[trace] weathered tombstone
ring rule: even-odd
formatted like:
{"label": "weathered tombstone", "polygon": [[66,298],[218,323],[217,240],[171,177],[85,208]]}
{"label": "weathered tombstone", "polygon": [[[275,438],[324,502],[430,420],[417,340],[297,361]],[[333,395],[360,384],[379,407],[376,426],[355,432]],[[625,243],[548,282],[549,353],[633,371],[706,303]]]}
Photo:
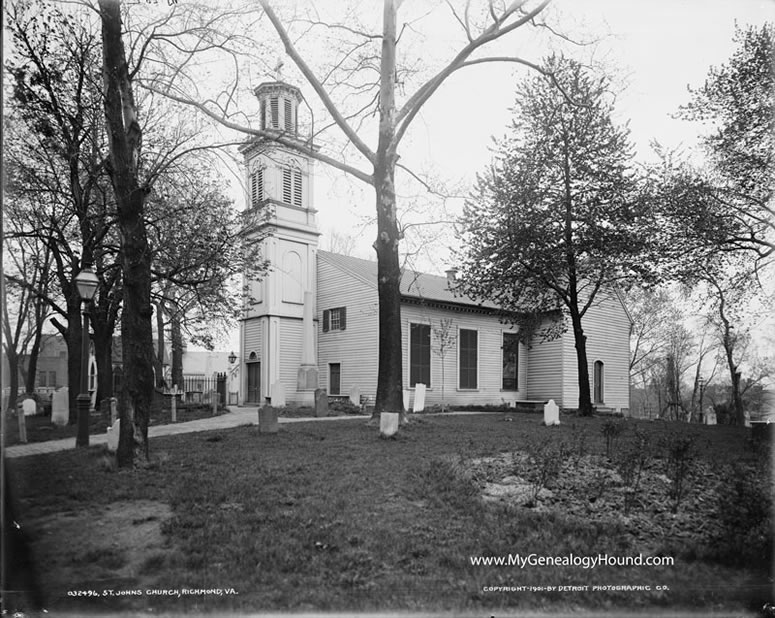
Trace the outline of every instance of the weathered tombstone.
{"label": "weathered tombstone", "polygon": [[411,391],[409,390],[403,390],[403,405],[405,410],[410,410],[410,405]]}
{"label": "weathered tombstone", "polygon": [[417,383],[415,387],[415,392],[413,410],[415,413],[424,411],[426,391],[426,385],[421,383]]}
{"label": "weathered tombstone", "polygon": [[279,427],[277,409],[271,405],[266,404],[258,409],[259,429],[259,433],[278,433]]}
{"label": "weathered tombstone", "polygon": [[37,414],[37,404],[35,400],[31,398],[26,398],[22,403],[22,407],[24,416],[31,416]]}
{"label": "weathered tombstone", "polygon": [[173,388],[169,392],[170,398],[171,420],[172,424],[177,422],[177,398],[178,392],[177,385],[173,385]]}
{"label": "weathered tombstone", "polygon": [[544,424],[548,426],[560,425],[559,414],[559,408],[552,398],[544,406]]}
{"label": "weathered tombstone", "polygon": [[107,447],[110,452],[116,452],[118,447],[120,431],[120,420],[116,420],[111,426],[107,428]]}
{"label": "weathered tombstone", "polygon": [[271,398],[272,406],[276,408],[281,408],[286,406],[286,400],[284,388],[283,384],[278,381],[271,384],[270,394]]}
{"label": "weathered tombstone", "polygon": [[68,424],[69,420],[69,402],[68,387],[63,387],[55,391],[52,400],[52,423],[59,426],[64,426]]}
{"label": "weathered tombstone", "polygon": [[706,411],[705,416],[705,425],[717,425],[717,419],[715,409],[711,406],[709,406]]}
{"label": "weathered tombstone", "polygon": [[349,392],[349,399],[350,403],[356,406],[360,406],[361,403],[360,398],[360,389],[357,385],[353,385]]}
{"label": "weathered tombstone", "polygon": [[328,399],[326,391],[323,389],[316,389],[314,397],[315,397],[315,413],[316,417],[324,417],[328,416]]}
{"label": "weathered tombstone", "polygon": [[117,406],[118,400],[113,396],[110,400],[110,415],[111,425],[117,421],[118,417],[118,413]]}
{"label": "weathered tombstone", "polygon": [[749,428],[751,427],[751,423],[750,414],[748,411],[744,411],[744,426]]}
{"label": "weathered tombstone", "polygon": [[398,430],[400,414],[396,413],[392,413],[384,412],[380,414],[380,435],[383,437],[390,437],[396,434]]}
{"label": "weathered tombstone", "polygon": [[211,391],[212,413],[213,415],[217,415],[219,398],[219,394],[217,390],[213,390]]}

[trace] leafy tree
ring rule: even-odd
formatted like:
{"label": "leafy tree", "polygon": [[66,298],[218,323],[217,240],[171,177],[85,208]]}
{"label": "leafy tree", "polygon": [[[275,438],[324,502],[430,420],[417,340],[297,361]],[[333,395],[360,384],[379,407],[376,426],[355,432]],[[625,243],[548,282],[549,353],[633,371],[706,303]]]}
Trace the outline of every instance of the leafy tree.
{"label": "leafy tree", "polygon": [[775,63],[773,24],[767,23],[760,26],[737,27],[735,37],[738,47],[725,65],[711,68],[703,86],[690,91],[693,99],[678,112],[681,118],[704,123],[709,129],[702,141],[705,163],[701,170],[686,161],[665,155],[665,167],[660,183],[665,219],[673,223],[675,241],[706,254],[713,251],[731,252],[746,251],[765,263],[775,250],[775,218],[772,177],[775,152],[775,80],[773,74]]}
{"label": "leafy tree", "polygon": [[498,143],[495,162],[480,176],[477,188],[465,206],[461,222],[461,288],[472,297],[491,300],[523,317],[516,319],[524,341],[534,334],[550,338],[558,336],[568,317],[574,337],[577,358],[580,414],[593,413],[583,319],[590,307],[613,285],[630,283],[639,272],[645,275],[649,219],[637,192],[637,184],[630,166],[633,157],[627,129],[614,124],[612,97],[608,80],[597,76],[574,60],[553,56],[546,60],[544,71],[554,76],[562,90],[541,76],[520,83],[510,135]]}

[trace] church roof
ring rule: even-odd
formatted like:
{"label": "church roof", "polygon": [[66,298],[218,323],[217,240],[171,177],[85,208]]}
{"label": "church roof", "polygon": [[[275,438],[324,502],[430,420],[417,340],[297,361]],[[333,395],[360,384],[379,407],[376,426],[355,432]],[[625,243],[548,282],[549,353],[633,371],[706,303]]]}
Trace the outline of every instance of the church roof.
{"label": "church roof", "polygon": [[[498,305],[488,301],[478,302],[460,292],[456,292],[451,289],[447,277],[428,274],[405,268],[402,271],[400,290],[403,299],[436,302],[488,309],[499,309]],[[365,284],[377,290],[377,262],[369,260],[318,250],[318,257],[323,259],[330,264],[354,276]]]}

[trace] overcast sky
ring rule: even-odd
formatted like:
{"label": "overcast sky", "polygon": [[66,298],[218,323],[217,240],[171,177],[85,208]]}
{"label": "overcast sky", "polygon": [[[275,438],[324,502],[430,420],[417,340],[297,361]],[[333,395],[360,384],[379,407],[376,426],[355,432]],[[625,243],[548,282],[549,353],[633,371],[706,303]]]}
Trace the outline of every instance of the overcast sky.
{"label": "overcast sky", "polygon": [[[565,50],[585,59],[593,58],[611,68],[624,88],[616,105],[620,120],[628,120],[640,160],[654,159],[649,144],[654,139],[666,146],[694,146],[701,126],[670,117],[689,100],[688,86],[697,87],[703,83],[709,68],[726,62],[734,50],[733,38],[736,20],[740,25],[762,23],[775,15],[775,0],[556,0],[551,7],[550,22],[576,39],[595,42],[582,47],[565,46]],[[403,160],[464,188],[470,185],[490,159],[491,136],[502,136],[509,121],[515,82],[519,75],[511,66],[481,65],[459,73],[432,98],[420,116],[402,153]],[[317,203],[324,247],[331,229],[346,233],[358,230],[359,217],[373,215],[373,196],[359,188],[348,189],[338,174],[329,172],[318,166]],[[374,230],[367,227],[356,252],[359,256],[371,258]],[[443,259],[433,262],[418,256],[418,268],[441,273],[447,265]],[[550,50],[537,46],[534,50],[524,46],[519,49],[528,58],[538,60]],[[433,255],[445,255],[442,249],[433,251]]]}

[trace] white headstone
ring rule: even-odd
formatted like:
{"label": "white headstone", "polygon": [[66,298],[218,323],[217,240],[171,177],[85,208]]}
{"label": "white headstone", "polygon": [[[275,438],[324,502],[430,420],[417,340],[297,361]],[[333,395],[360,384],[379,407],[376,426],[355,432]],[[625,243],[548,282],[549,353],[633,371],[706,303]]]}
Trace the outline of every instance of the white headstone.
{"label": "white headstone", "polygon": [[352,404],[356,406],[360,406],[360,389],[357,385],[353,385],[349,392],[349,399]]}
{"label": "white headstone", "polygon": [[751,423],[750,414],[748,411],[744,411],[744,423],[745,427],[751,427]]}
{"label": "white headstone", "polygon": [[548,426],[560,425],[559,414],[559,408],[556,404],[552,398],[544,406],[544,424]]}
{"label": "white headstone", "polygon": [[399,413],[388,413],[384,412],[380,414],[380,434],[384,437],[391,437],[397,433],[399,426]]}
{"label": "white headstone", "polygon": [[426,391],[426,384],[417,383],[415,387],[415,393],[413,411],[414,413],[420,412],[424,410]]}
{"label": "white headstone", "polygon": [[410,403],[411,391],[407,390],[403,390],[403,405],[405,410],[410,410]]}
{"label": "white headstone", "polygon": [[286,400],[284,388],[283,384],[278,381],[271,385],[270,393],[271,399],[271,403],[272,407],[277,408],[281,408],[286,406]]}
{"label": "white headstone", "polygon": [[54,392],[52,399],[52,423],[56,425],[63,426],[67,425],[69,421],[69,396],[67,387],[63,387]]}
{"label": "white headstone", "polygon": [[37,405],[35,400],[31,398],[26,398],[22,403],[22,407],[24,415],[27,416],[35,415],[37,411]]}
{"label": "white headstone", "polygon": [[715,409],[711,406],[709,406],[705,414],[705,425],[717,425],[717,419]]}
{"label": "white headstone", "polygon": [[120,420],[116,420],[112,425],[113,426],[107,428],[107,447],[110,452],[116,452],[118,447],[119,438],[120,432]]}

